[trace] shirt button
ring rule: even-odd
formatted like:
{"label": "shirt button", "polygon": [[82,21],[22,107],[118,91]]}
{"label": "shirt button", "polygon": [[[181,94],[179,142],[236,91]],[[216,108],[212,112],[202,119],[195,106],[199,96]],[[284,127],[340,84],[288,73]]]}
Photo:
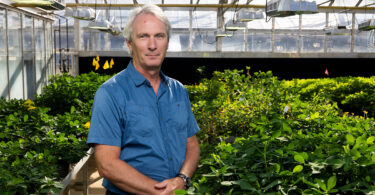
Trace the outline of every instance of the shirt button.
{"label": "shirt button", "polygon": [[170,160],[172,160],[171,156],[169,159]]}
{"label": "shirt button", "polygon": [[169,139],[166,137],[164,137],[165,142],[167,140]]}

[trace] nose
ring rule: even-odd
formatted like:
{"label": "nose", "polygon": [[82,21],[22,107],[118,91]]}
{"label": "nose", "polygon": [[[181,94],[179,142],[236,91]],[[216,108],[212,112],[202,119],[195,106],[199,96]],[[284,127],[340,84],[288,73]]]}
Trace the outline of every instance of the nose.
{"label": "nose", "polygon": [[152,51],[156,50],[157,47],[156,40],[154,37],[151,37],[148,42],[148,48],[151,52]]}

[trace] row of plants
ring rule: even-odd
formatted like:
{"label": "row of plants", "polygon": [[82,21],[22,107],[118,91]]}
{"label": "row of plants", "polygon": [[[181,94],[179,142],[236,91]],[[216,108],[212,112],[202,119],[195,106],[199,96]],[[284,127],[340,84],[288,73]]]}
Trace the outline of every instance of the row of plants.
{"label": "row of plants", "polygon": [[65,74],[51,78],[51,84],[45,87],[42,92],[34,101],[28,100],[15,100],[7,101],[3,98],[0,99],[0,188],[1,194],[13,195],[14,194],[40,194],[57,193],[63,187],[60,182],[68,174],[70,164],[78,162],[86,153],[88,149],[86,142],[90,118],[90,112],[93,99],[96,89],[110,76],[100,76],[94,73],[84,74],[76,77],[72,77]]}
{"label": "row of plants", "polygon": [[[199,135],[202,150],[201,161],[194,178],[194,187],[189,189],[188,193],[225,194],[327,194],[331,193],[346,194],[370,194],[375,192],[375,122],[367,113],[374,113],[373,102],[371,98],[367,99],[358,94],[370,94],[375,83],[375,77],[367,78],[354,78],[350,77],[329,79],[312,79],[308,80],[296,79],[292,81],[280,81],[269,72],[260,72],[250,75],[248,68],[246,75],[239,71],[216,72],[211,79],[204,79],[200,84],[187,87],[191,95],[194,113],[202,130]],[[355,100],[362,103],[355,104]],[[349,106],[347,102],[354,103]]]}
{"label": "row of plants", "polygon": [[[375,191],[375,168],[374,121],[371,117],[375,111],[371,95],[375,84],[375,78],[346,77],[330,79],[297,79],[290,81],[281,81],[270,72],[258,72],[252,73],[248,67],[246,72],[235,70],[214,73],[212,77],[203,79],[199,84],[187,86],[190,96],[194,113],[201,129],[198,135],[201,145],[201,160],[193,181],[193,188],[179,193],[233,194],[315,194],[338,193],[342,194],[361,193],[370,193]],[[44,194],[61,190],[60,180],[67,174],[69,164],[76,162],[85,155],[88,148],[85,142],[87,137],[92,102],[96,89],[111,76],[101,76],[95,73],[89,73],[74,77],[63,75],[51,78],[51,82],[34,101],[0,99],[0,188],[6,194]]]}

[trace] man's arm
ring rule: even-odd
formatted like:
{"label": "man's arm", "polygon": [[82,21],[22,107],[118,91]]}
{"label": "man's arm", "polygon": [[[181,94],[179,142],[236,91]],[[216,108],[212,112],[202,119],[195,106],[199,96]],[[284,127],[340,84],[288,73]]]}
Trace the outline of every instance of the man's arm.
{"label": "man's arm", "polygon": [[157,189],[153,186],[159,182],[150,178],[144,175],[131,166],[127,163],[123,161],[119,158],[121,151],[120,147],[114,146],[95,144],[95,157],[98,168],[99,174],[113,183],[117,187],[127,192],[135,194],[156,194],[162,191]]}
{"label": "man's arm", "polygon": [[[186,176],[193,177],[195,171],[198,165],[199,161],[200,153],[200,149],[199,144],[197,140],[196,135],[193,136],[187,139],[186,152],[185,156],[185,160],[180,170],[180,173],[182,173],[186,175]],[[160,189],[164,189],[166,190],[162,193],[165,194],[173,194],[173,191],[179,189],[184,189],[184,182],[182,178],[178,177],[176,177],[169,179],[165,180],[162,182],[155,185],[156,188]]]}

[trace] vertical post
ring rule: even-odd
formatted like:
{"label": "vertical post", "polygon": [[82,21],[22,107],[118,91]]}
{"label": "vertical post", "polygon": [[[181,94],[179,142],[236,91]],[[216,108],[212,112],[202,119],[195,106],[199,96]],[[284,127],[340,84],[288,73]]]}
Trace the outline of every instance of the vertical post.
{"label": "vertical post", "polygon": [[301,40],[302,36],[302,32],[301,34],[302,30],[302,14],[300,14],[299,17],[299,24],[298,39],[298,50],[297,52],[298,54],[301,53],[301,48],[302,42]]}
{"label": "vertical post", "polygon": [[272,22],[271,37],[271,51],[273,54],[274,50],[274,48],[275,42],[274,44],[275,40],[275,17],[272,17]]}
{"label": "vertical post", "polygon": [[84,195],[88,195],[88,182],[89,184],[88,179],[88,161],[86,161],[85,165],[83,167],[83,192]]}
{"label": "vertical post", "polygon": [[[328,49],[328,36],[329,35],[325,34],[324,47],[324,53],[327,53]],[[330,13],[326,12],[326,23],[325,27],[327,28],[329,23],[329,14]]]}
{"label": "vertical post", "polygon": [[7,9],[5,9],[5,31],[6,37],[5,35],[6,47],[6,59],[7,75],[7,99],[10,100],[10,84],[9,65],[9,39],[8,26],[8,14],[9,14]]}
{"label": "vertical post", "polygon": [[[224,14],[223,7],[219,7],[217,11],[217,29],[225,30],[223,29],[224,27]],[[216,50],[217,52],[221,52],[222,48],[222,38],[220,37],[216,37]],[[226,1],[224,0],[220,0],[219,3],[222,4]]]}
{"label": "vertical post", "polygon": [[354,11],[352,14],[352,22],[351,37],[351,48],[350,52],[353,53],[354,51],[355,34],[355,16],[356,18]]}
{"label": "vertical post", "polygon": [[[192,23],[193,13],[191,12],[193,12],[190,8],[189,13],[189,42],[188,51],[192,51],[193,39],[193,32]],[[193,0],[190,0],[190,4],[193,4]]]}

